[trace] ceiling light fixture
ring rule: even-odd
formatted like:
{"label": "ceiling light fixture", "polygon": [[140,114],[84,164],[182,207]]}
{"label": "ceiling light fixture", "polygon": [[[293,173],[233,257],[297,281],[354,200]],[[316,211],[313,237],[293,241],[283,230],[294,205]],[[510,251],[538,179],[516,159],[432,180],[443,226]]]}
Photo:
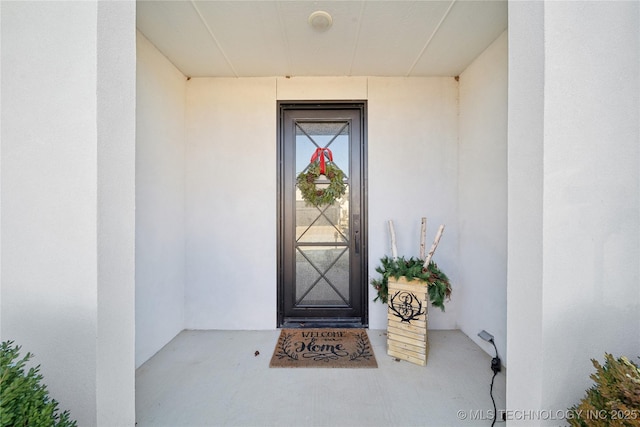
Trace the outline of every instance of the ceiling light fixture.
{"label": "ceiling light fixture", "polygon": [[311,13],[308,19],[309,25],[315,30],[319,32],[323,32],[327,30],[332,26],[333,20],[331,16],[328,12],[322,11],[316,11]]}

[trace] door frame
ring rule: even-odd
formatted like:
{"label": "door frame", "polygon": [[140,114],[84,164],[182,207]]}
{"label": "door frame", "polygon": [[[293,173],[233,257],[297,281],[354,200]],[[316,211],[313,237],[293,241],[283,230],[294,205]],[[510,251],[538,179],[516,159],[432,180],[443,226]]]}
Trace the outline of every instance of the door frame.
{"label": "door frame", "polygon": [[286,327],[304,327],[299,323],[289,323],[285,321],[284,278],[285,261],[284,228],[285,191],[284,174],[284,112],[288,110],[320,109],[324,110],[355,109],[360,111],[361,140],[360,151],[361,162],[360,173],[360,180],[361,184],[360,199],[361,212],[360,221],[361,236],[360,241],[361,263],[360,267],[361,305],[361,319],[355,323],[352,318],[344,321],[337,319],[330,319],[330,322],[324,322],[320,325],[313,318],[308,322],[303,322],[305,327],[321,326],[346,327],[367,327],[369,319],[368,288],[368,165],[367,148],[368,144],[367,119],[367,100],[333,101],[298,101],[278,100],[277,105],[277,245],[277,315],[276,324],[277,328]]}

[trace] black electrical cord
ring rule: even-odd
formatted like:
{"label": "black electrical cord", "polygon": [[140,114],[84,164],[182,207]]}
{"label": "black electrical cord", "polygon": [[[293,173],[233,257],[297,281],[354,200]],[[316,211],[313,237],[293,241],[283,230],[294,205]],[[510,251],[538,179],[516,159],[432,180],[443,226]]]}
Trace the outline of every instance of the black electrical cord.
{"label": "black electrical cord", "polygon": [[494,380],[498,372],[499,371],[495,370],[493,375],[490,388],[490,395],[492,400],[494,411],[493,415],[493,420],[491,426],[492,427],[495,425],[497,417],[497,410],[495,400],[493,396],[493,390]]}
{"label": "black electrical cord", "polygon": [[488,340],[493,344],[496,354],[496,356],[492,359],[491,368],[494,374],[491,381],[490,390],[490,395],[493,405],[494,410],[493,415],[493,420],[491,426],[492,427],[495,425],[497,418],[497,409],[495,401],[493,394],[493,387],[495,378],[501,370],[501,362],[499,357],[497,348],[493,339]]}

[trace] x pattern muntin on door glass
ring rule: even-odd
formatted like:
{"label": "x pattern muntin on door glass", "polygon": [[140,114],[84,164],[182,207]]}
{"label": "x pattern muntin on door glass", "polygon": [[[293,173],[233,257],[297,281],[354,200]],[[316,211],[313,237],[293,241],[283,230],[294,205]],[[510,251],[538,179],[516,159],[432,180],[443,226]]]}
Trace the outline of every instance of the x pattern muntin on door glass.
{"label": "x pattern muntin on door glass", "polygon": [[[347,193],[333,204],[322,206],[309,206],[302,199],[298,193],[296,197],[296,305],[344,305],[349,306],[349,193],[347,184]],[[332,151],[334,164],[344,172],[348,185],[349,145],[349,122],[306,122],[300,121],[295,123],[296,129],[296,175],[308,169],[310,159],[317,148],[328,148]]]}

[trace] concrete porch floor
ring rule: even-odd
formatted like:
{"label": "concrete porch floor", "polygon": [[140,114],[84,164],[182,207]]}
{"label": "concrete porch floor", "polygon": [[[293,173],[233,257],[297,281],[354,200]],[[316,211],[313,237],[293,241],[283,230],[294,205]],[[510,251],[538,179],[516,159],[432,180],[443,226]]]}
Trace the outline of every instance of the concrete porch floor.
{"label": "concrete porch floor", "polygon": [[[269,368],[269,363],[280,331],[217,331],[183,331],[136,371],[136,419],[138,427],[157,426],[190,427],[213,426],[424,426],[491,425],[493,407],[489,393],[491,378],[491,357],[460,331],[429,331],[430,351],[426,368],[402,361],[398,362],[386,355],[386,336],[384,331],[368,330],[378,364],[378,369],[303,369]],[[505,370],[495,378],[494,395],[498,411],[505,407]]]}

